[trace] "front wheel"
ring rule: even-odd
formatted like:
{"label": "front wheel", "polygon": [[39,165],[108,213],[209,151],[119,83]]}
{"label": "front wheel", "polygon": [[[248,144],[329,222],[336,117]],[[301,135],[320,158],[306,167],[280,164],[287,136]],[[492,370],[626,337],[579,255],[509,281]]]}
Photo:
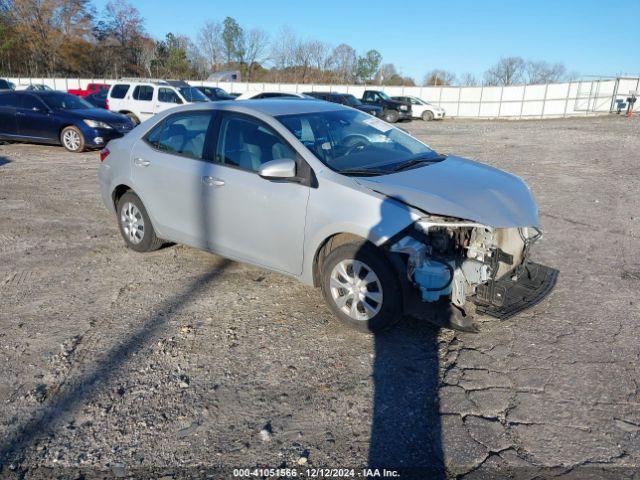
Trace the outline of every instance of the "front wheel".
{"label": "front wheel", "polygon": [[384,256],[383,252],[371,244],[366,243],[351,243],[339,246],[328,255],[322,265],[322,288],[325,300],[335,315],[347,326],[366,332],[376,332],[389,327],[398,321],[402,312],[402,297],[399,281],[391,264]]}
{"label": "front wheel", "polygon": [[389,123],[396,123],[399,119],[399,114],[397,111],[393,110],[386,110],[384,113],[384,120],[388,122]]}
{"label": "front wheel", "polygon": [[78,128],[73,126],[70,126],[63,129],[60,135],[60,139],[63,146],[69,151],[74,153],[78,153],[83,151],[85,147],[85,141],[84,136]]}
{"label": "front wheel", "polygon": [[428,111],[423,112],[422,117],[423,120],[426,121],[431,121],[434,119],[434,115],[433,112],[426,110]]}

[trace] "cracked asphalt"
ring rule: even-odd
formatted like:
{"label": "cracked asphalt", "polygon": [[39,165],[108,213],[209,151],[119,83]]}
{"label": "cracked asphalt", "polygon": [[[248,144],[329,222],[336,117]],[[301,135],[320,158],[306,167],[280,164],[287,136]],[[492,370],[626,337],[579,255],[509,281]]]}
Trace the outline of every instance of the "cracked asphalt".
{"label": "cracked asphalt", "polygon": [[98,153],[68,154],[61,148],[20,144],[0,145],[0,478],[185,477],[232,478],[234,468],[359,468],[371,466],[403,471],[402,478],[640,478],[639,306],[640,278],[640,120],[612,117],[512,122],[452,120],[401,124],[440,152],[460,154],[523,176],[537,199],[545,236],[534,248],[533,259],[561,270],[556,289],[542,303],[505,321],[482,317],[479,334],[460,334],[408,318],[392,330],[373,336],[353,332],[338,324],[323,303],[320,292],[280,275],[178,245],[143,255],[125,249],[112,216],[101,205],[96,178]]}

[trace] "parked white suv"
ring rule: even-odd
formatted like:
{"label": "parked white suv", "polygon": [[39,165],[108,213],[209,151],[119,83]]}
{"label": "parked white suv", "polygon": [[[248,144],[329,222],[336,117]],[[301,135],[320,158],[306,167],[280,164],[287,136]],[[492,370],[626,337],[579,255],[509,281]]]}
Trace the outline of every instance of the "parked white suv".
{"label": "parked white suv", "polygon": [[185,104],[210,101],[202,92],[183,81],[175,81],[153,80],[147,81],[122,79],[110,86],[107,98],[107,109],[126,115],[137,124],[162,111],[180,104]]}
{"label": "parked white suv", "polygon": [[417,97],[411,96],[400,96],[396,97],[392,97],[393,99],[411,104],[412,112],[412,116],[415,118],[420,118],[423,120],[428,121],[436,119],[444,119],[445,115],[445,110],[442,108],[425,101]]}

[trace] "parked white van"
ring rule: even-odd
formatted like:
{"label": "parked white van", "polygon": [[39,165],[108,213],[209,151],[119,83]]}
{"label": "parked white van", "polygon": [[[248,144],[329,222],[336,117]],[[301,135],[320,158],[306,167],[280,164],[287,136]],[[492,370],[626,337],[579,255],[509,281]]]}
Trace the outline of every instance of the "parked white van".
{"label": "parked white van", "polygon": [[185,104],[210,101],[202,92],[183,81],[178,81],[127,79],[122,79],[111,85],[107,97],[107,108],[112,111],[124,114],[137,124],[151,117],[157,113],[180,104]]}

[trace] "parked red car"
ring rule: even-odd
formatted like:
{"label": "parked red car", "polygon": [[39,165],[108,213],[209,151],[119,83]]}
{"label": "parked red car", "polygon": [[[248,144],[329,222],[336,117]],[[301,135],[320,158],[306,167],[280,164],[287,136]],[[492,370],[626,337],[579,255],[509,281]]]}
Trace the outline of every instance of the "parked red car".
{"label": "parked red car", "polygon": [[86,89],[69,89],[68,93],[84,98],[94,94],[99,93],[103,91],[106,93],[109,89],[110,85],[102,83],[89,83]]}

